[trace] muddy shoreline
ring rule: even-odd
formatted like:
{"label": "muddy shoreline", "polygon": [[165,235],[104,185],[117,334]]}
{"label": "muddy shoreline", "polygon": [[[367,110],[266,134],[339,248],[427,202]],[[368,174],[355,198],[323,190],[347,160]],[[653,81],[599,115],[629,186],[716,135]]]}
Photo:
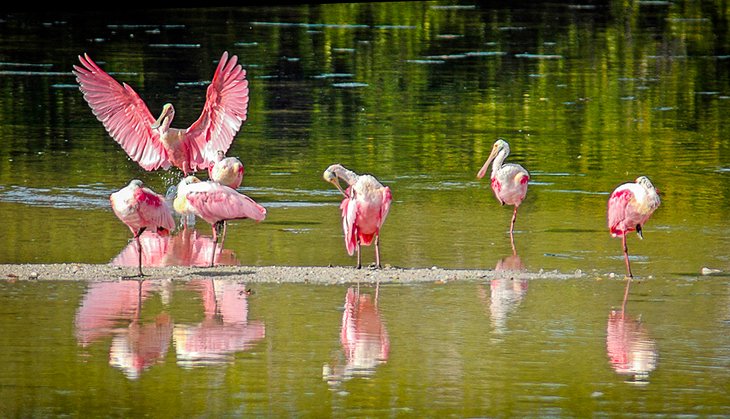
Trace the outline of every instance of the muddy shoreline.
{"label": "muddy shoreline", "polygon": [[[387,267],[380,269],[345,267],[291,266],[241,266],[191,267],[172,266],[168,267],[144,267],[145,279],[161,279],[190,280],[211,277],[256,283],[302,283],[325,284],[344,284],[360,282],[400,283],[416,283],[487,280],[506,277],[525,279],[552,278],[557,279],[574,278],[584,276],[583,272],[561,273],[557,271],[521,272],[472,269],[414,268]],[[136,274],[136,267],[120,267],[107,264],[90,264],[62,263],[60,264],[0,264],[0,278],[7,280],[55,280],[78,281],[99,281],[118,280]]]}

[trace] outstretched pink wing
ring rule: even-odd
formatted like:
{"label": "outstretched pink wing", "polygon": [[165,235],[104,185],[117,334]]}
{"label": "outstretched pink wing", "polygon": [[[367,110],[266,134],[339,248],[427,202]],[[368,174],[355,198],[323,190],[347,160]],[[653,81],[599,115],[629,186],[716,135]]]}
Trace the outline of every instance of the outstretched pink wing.
{"label": "outstretched pink wing", "polygon": [[191,169],[196,170],[204,170],[208,168],[209,162],[213,160],[218,150],[227,151],[240,127],[247,117],[248,99],[248,82],[246,78],[246,72],[237,61],[237,56],[233,55],[229,61],[228,53],[224,52],[221,58],[211,83],[208,87],[206,101],[199,119],[192,124],[185,133],[185,140],[189,145],[191,152]]}
{"label": "outstretched pink wing", "polygon": [[214,183],[201,183],[206,189],[201,188],[193,190],[187,194],[187,201],[195,210],[199,216],[212,225],[218,221],[249,218],[258,221],[262,221],[266,215],[266,209],[247,196],[240,193],[226,186]]}
{"label": "outstretched pink wing", "polygon": [[91,108],[94,114],[114,140],[119,143],[132,160],[148,171],[155,170],[161,167],[168,168],[170,165],[167,154],[159,140],[159,134],[151,128],[155,120],[144,102],[134,90],[125,83],[121,85],[113,78],[96,64],[88,55],[78,56],[83,67],[74,65],[74,72],[84,98]]}

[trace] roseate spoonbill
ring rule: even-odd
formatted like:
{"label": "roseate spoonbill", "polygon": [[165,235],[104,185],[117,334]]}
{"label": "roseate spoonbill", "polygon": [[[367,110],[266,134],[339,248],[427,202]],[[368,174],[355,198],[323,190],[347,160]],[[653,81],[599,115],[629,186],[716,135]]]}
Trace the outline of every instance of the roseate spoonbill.
{"label": "roseate spoonbill", "polygon": [[214,244],[210,267],[214,266],[217,248],[218,238],[222,231],[225,221],[229,220],[249,218],[258,221],[264,220],[267,212],[265,208],[247,196],[227,186],[211,181],[200,181],[196,176],[188,176],[179,183],[173,205],[175,210],[182,215],[194,214],[212,225]]}
{"label": "roseate spoonbill", "polygon": [[211,82],[207,89],[206,101],[200,116],[188,129],[170,128],[176,111],[171,103],[164,104],[160,117],[155,119],[140,96],[126,83],[120,84],[100,67],[86,54],[78,57],[83,66],[74,66],[74,73],[84,97],[94,114],[114,140],[118,142],[131,158],[147,171],[174,166],[180,168],[185,175],[208,168],[209,161],[214,160],[216,150],[227,150],[247,116],[248,100],[248,83],[245,70],[237,62],[237,56],[228,57],[228,53],[224,51]]}
{"label": "roseate spoonbill", "polygon": [[142,246],[140,242],[140,236],[147,228],[157,231],[172,231],[175,226],[171,211],[163,196],[156,193],[143,185],[142,181],[134,179],[124,188],[110,195],[110,200],[113,211],[120,220],[127,225],[132,232],[138,246],[138,276],[144,276],[142,270]]}
{"label": "roseate spoonbill", "polygon": [[646,176],[639,176],[635,182],[630,182],[619,185],[611,194],[608,201],[607,215],[608,225],[612,237],[621,236],[628,281],[625,291],[624,306],[628,295],[630,281],[633,276],[631,271],[626,240],[627,232],[636,231],[640,239],[643,239],[643,225],[660,205],[661,201],[655,187]]}
{"label": "roseate spoonbill", "polygon": [[[361,254],[360,249],[361,245],[369,245],[375,242],[376,267],[381,268],[379,246],[380,230],[389,212],[392,199],[390,188],[381,184],[374,176],[367,174],[359,175],[338,164],[333,164],[327,168],[323,174],[323,178],[337,187],[345,197],[340,206],[342,213],[342,222],[345,240],[346,248],[350,257],[357,249],[357,268],[361,269]],[[343,179],[349,186],[344,191],[339,183],[339,179]]]}
{"label": "roseate spoonbill", "polygon": [[209,174],[209,179],[231,188],[236,189],[241,185],[244,174],[244,165],[237,157],[226,157],[225,152],[219,149],[215,161],[211,161],[208,168]]}
{"label": "roseate spoonbill", "polygon": [[509,154],[510,150],[508,143],[502,139],[498,139],[494,144],[491,153],[477,175],[479,179],[483,178],[487,172],[490,163],[492,164],[491,181],[491,187],[496,197],[502,205],[513,205],[514,209],[510,227],[510,236],[513,252],[516,256],[516,249],[514,243],[513,231],[519,206],[525,198],[530,177],[528,171],[519,164],[510,163],[504,164],[504,161]]}

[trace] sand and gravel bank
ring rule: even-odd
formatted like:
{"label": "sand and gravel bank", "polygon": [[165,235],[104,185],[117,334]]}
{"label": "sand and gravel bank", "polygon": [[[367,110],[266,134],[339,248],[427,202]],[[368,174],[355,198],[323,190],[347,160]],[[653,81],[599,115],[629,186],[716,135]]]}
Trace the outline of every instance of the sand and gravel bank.
{"label": "sand and gravel bank", "polygon": [[[556,271],[540,272],[513,272],[472,269],[416,268],[407,268],[387,267],[380,269],[345,267],[334,267],[248,266],[186,267],[174,266],[172,267],[144,267],[145,279],[164,279],[185,280],[198,279],[202,277],[212,277],[258,283],[293,283],[342,284],[360,282],[401,283],[419,283],[476,280],[488,280],[505,276],[528,279],[549,278],[571,278],[583,276],[581,272],[564,274]],[[136,267],[119,267],[106,264],[86,264],[65,263],[61,264],[0,264],[0,278],[7,280],[48,280],[93,281],[116,280],[136,273]]]}

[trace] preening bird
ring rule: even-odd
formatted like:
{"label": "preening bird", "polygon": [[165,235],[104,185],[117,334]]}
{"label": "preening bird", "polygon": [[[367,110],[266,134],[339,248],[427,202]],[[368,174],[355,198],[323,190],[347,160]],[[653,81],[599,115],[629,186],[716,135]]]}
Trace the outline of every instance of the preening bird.
{"label": "preening bird", "polygon": [[659,206],[661,202],[658,193],[649,179],[645,176],[641,176],[634,181],[620,185],[612,192],[608,201],[607,215],[608,227],[612,237],[621,236],[628,281],[626,285],[622,307],[623,312],[627,302],[630,284],[633,277],[630,266],[626,237],[629,232],[636,231],[640,239],[643,239],[643,226],[653,213]]}
{"label": "preening bird", "polygon": [[516,250],[514,243],[513,231],[519,206],[525,198],[530,178],[529,172],[525,168],[518,164],[504,162],[510,151],[508,143],[502,139],[498,139],[494,144],[491,153],[477,175],[479,179],[483,178],[486,174],[490,164],[492,164],[491,181],[491,187],[496,197],[502,205],[513,205],[514,209],[510,227],[510,237],[514,255]]}
{"label": "preening bird", "polygon": [[[361,268],[361,254],[360,249],[361,245],[370,245],[375,242],[376,267],[381,268],[379,246],[380,230],[388,214],[392,200],[390,188],[381,184],[376,178],[368,174],[359,175],[338,164],[333,164],[327,168],[323,174],[323,178],[337,187],[345,197],[340,206],[342,213],[342,223],[347,251],[350,256],[357,250],[357,269]],[[344,191],[339,183],[339,179],[344,180],[349,186]]]}
{"label": "preening bird", "polygon": [[175,211],[182,215],[194,214],[212,225],[214,244],[210,267],[214,266],[218,240],[223,228],[225,221],[229,220],[249,218],[258,221],[264,220],[267,212],[265,208],[247,196],[227,186],[211,181],[201,181],[194,176],[188,176],[179,183],[176,197],[173,204]]}
{"label": "preening bird", "polygon": [[621,236],[628,279],[633,277],[630,266],[626,237],[629,232],[636,231],[640,239],[643,239],[643,226],[653,213],[661,204],[659,196],[654,186],[646,176],[639,176],[635,182],[630,182],[619,185],[611,194],[607,206],[607,224],[612,237]]}
{"label": "preening bird", "polygon": [[113,211],[120,220],[129,227],[138,245],[138,275],[143,277],[142,266],[142,248],[139,236],[147,229],[169,232],[174,229],[175,225],[170,208],[165,201],[164,197],[145,187],[140,180],[134,179],[126,187],[110,195],[110,200]]}
{"label": "preening bird", "polygon": [[215,161],[209,162],[209,179],[231,188],[236,189],[241,185],[244,174],[244,165],[237,157],[226,157],[225,153],[221,150],[218,150]]}
{"label": "preening bird", "polygon": [[79,56],[81,66],[74,65],[74,72],[84,98],[112,138],[119,143],[132,160],[148,171],[175,166],[182,170],[185,175],[201,170],[206,170],[210,161],[214,161],[218,150],[227,151],[247,115],[249,92],[246,74],[234,55],[229,59],[228,53],[224,51],[207,91],[206,100],[200,117],[187,129],[171,128],[175,112],[173,105],[169,103],[164,105],[160,116],[156,120],[141,97],[126,83],[121,84],[103,70],[86,54]]}

